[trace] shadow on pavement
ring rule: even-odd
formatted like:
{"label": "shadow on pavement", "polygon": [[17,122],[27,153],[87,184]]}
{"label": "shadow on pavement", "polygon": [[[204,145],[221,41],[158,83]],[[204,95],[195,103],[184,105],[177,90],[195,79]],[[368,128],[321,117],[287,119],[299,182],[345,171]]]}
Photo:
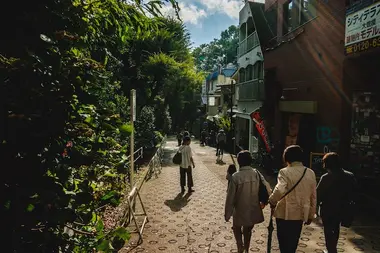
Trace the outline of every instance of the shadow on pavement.
{"label": "shadow on pavement", "polygon": [[187,193],[187,194],[183,196],[183,193],[179,193],[173,200],[167,200],[163,203],[167,206],[174,212],[178,212],[179,211],[188,204],[190,200],[189,198],[191,195],[191,193]]}

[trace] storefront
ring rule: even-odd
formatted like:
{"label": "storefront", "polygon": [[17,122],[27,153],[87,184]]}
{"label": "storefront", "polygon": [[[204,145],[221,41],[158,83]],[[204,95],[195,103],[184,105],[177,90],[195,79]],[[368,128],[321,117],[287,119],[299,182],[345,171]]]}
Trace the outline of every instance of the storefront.
{"label": "storefront", "polygon": [[347,167],[355,173],[365,193],[374,197],[380,199],[377,193],[380,188],[380,74],[379,70],[380,62],[380,1],[375,2],[377,3],[365,2],[351,6],[347,10],[346,17],[345,40],[345,48],[346,58],[344,62],[343,72],[344,74],[343,80],[345,91],[347,95],[347,103],[344,112],[345,116],[345,120],[350,126],[347,133],[350,137],[347,143],[347,148],[346,153],[349,157]]}

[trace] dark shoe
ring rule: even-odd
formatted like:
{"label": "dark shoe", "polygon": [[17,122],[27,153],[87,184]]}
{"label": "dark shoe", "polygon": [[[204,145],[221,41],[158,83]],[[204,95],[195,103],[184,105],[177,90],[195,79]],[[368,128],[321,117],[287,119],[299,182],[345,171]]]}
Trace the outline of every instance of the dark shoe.
{"label": "dark shoe", "polygon": [[184,193],[185,192],[185,188],[183,186],[181,189],[181,193]]}
{"label": "dark shoe", "polygon": [[195,191],[191,188],[189,188],[188,191],[190,193],[194,192]]}

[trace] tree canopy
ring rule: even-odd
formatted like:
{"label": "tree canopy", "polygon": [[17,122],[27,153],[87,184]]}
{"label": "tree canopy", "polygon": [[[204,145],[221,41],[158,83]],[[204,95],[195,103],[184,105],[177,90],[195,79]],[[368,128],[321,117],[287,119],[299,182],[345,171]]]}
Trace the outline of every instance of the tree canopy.
{"label": "tree canopy", "polygon": [[229,28],[222,32],[219,39],[215,39],[207,44],[203,44],[193,50],[193,54],[197,68],[202,71],[211,72],[215,70],[220,66],[224,66],[230,63],[236,66],[237,60],[237,50],[239,39],[239,30],[237,26],[231,25]]}
{"label": "tree canopy", "polygon": [[[106,232],[101,216],[102,206],[119,204],[129,179],[127,155],[131,130],[129,110],[129,96],[131,88],[137,90],[136,146],[154,147],[160,135],[156,130],[169,132],[175,126],[184,125],[177,115],[183,115],[197,104],[195,94],[199,89],[203,76],[195,70],[195,64],[189,49],[189,35],[181,22],[161,17],[159,10],[160,1],[152,1],[145,3],[138,1],[97,0],[81,1],[42,0],[35,2],[8,2],[6,12],[0,17],[7,39],[1,40],[0,69],[2,80],[0,93],[4,108],[0,128],[0,149],[2,165],[1,192],[1,215],[4,221],[1,230],[5,242],[3,252],[93,252],[93,248],[99,251],[108,252],[129,238],[128,232],[121,226]],[[177,2],[169,1],[178,10]],[[191,121],[195,115],[189,115]]]}

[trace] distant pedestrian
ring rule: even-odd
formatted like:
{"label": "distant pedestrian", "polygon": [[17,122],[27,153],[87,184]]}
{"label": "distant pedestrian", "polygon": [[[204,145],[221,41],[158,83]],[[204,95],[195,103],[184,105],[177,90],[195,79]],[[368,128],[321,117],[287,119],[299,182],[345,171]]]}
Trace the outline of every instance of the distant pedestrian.
{"label": "distant pedestrian", "polygon": [[226,178],[228,181],[228,188],[230,184],[230,183],[232,179],[232,175],[236,172],[237,172],[236,166],[234,164],[230,164],[227,170],[227,173]]}
{"label": "distant pedestrian", "polygon": [[177,136],[178,146],[181,146],[183,137],[182,133],[179,131],[178,130]]}
{"label": "distant pedestrian", "polygon": [[195,191],[192,189],[193,185],[192,168],[195,168],[195,164],[192,155],[192,151],[190,146],[191,140],[192,139],[188,136],[187,136],[183,138],[183,143],[179,150],[182,156],[182,158],[180,166],[180,178],[181,192],[184,193],[185,191],[186,182],[186,178],[187,176],[187,180],[188,192],[190,193]]}
{"label": "distant pedestrian", "polygon": [[205,130],[202,130],[201,135],[201,145],[206,145],[207,133]]}
{"label": "distant pedestrian", "polygon": [[320,206],[320,214],[322,218],[324,229],[326,248],[328,253],[337,253],[337,247],[340,231],[340,225],[346,226],[350,226],[353,218],[354,200],[354,196],[356,192],[356,180],[353,174],[345,170],[340,167],[339,155],[334,152],[324,154],[323,161],[323,166],[328,172],[322,176],[317,187],[317,202]]}
{"label": "distant pedestrian", "polygon": [[252,159],[250,152],[245,150],[240,152],[237,158],[240,170],[232,175],[228,189],[225,207],[225,220],[227,223],[232,215],[233,217],[233,231],[236,241],[239,253],[245,252],[249,252],[253,226],[264,221],[263,211],[260,205],[259,196],[260,179],[269,194],[271,192],[271,188],[263,176],[256,170],[251,167]]}
{"label": "distant pedestrian", "polygon": [[314,172],[310,169],[305,167],[302,163],[303,157],[303,152],[300,146],[296,145],[291,145],[284,150],[283,159],[287,164],[287,166],[279,171],[277,183],[273,192],[269,199],[271,206],[274,210],[274,217],[276,218],[277,230],[277,235],[279,243],[280,253],[295,253],[298,245],[303,223],[309,225],[312,221],[316,212],[316,180]]}
{"label": "distant pedestrian", "polygon": [[223,129],[221,129],[218,134],[216,140],[217,138],[217,147],[216,156],[223,155],[224,151],[224,147],[226,142],[226,135]]}

